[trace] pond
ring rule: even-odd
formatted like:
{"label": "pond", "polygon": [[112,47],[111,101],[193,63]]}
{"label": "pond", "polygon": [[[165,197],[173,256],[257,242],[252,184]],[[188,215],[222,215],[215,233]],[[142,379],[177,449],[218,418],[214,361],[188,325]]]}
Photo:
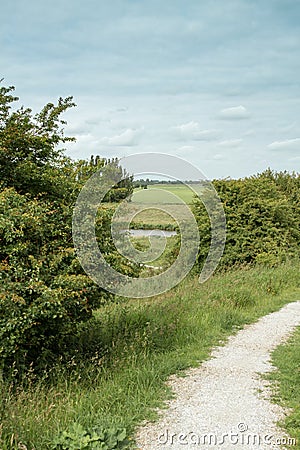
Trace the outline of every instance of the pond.
{"label": "pond", "polygon": [[129,230],[130,236],[137,237],[147,237],[152,236],[169,237],[177,235],[177,231],[170,231],[158,229],[131,229]]}

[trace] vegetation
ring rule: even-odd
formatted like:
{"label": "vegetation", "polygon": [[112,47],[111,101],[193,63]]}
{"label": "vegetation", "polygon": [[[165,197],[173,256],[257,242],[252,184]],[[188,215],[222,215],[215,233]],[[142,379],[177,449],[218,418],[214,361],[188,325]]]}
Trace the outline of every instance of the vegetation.
{"label": "vegetation", "polygon": [[[60,114],[73,105],[72,98],[59,99],[58,105],[48,104],[34,117],[30,109],[21,108],[12,110],[11,103],[18,100],[11,94],[14,88],[1,87],[0,92],[0,182],[2,188],[0,194],[0,262],[1,266],[0,283],[0,371],[6,376],[13,366],[19,372],[34,364],[36,368],[51,364],[65,347],[67,338],[76,332],[76,325],[92,318],[92,311],[110,298],[108,294],[93,283],[83,271],[76,258],[72,242],[72,209],[78,193],[88,177],[107,162],[102,159],[88,162],[74,162],[64,157],[62,151],[56,149],[56,145],[70,139],[64,136]],[[134,266],[126,264],[116,251],[110,235],[110,220],[112,212],[103,208],[98,215],[96,226],[99,246],[115,266],[129,274],[137,273]],[[111,195],[119,198],[133,191],[129,178]],[[111,168],[118,173],[123,172],[115,159]]]}
{"label": "vegetation", "polygon": [[272,359],[272,363],[278,369],[275,371],[270,373],[268,377],[273,383],[275,387],[274,400],[285,408],[289,409],[289,414],[280,425],[287,431],[290,436],[296,440],[296,445],[292,447],[295,449],[300,449],[300,379],[300,373],[299,369],[300,365],[300,327],[289,340],[286,344],[280,346],[273,352]]}
{"label": "vegetation", "polygon": [[[69,430],[74,422],[79,423],[85,431],[93,427],[104,428],[125,428],[131,436],[136,425],[146,418],[155,418],[154,408],[162,405],[162,400],[168,398],[170,392],[164,383],[169,375],[197,364],[208,356],[211,348],[246,323],[250,323],[262,315],[278,309],[286,302],[299,298],[299,263],[295,262],[272,269],[258,267],[240,269],[218,274],[203,285],[199,285],[197,277],[192,276],[170,292],[150,300],[121,301],[105,305],[95,313],[93,322],[84,325],[68,346],[69,359],[64,362],[58,359],[52,368],[44,371],[43,377],[30,372],[16,388],[8,380],[2,383],[2,401],[1,405],[2,441],[0,446],[3,450],[17,448],[17,443],[22,442],[30,450],[51,448],[52,442],[65,430]],[[15,446],[10,446],[10,440]]]}
{"label": "vegetation", "polygon": [[[184,184],[172,183],[160,183],[158,184],[148,185],[147,193],[143,193],[143,187],[134,189],[134,194],[132,198],[133,202],[139,203],[141,202],[147,204],[149,203],[154,205],[159,203],[163,203],[180,204],[182,200],[187,204],[193,204],[194,191]],[[173,198],[166,194],[169,193],[173,194]]]}
{"label": "vegetation", "polygon": [[[296,174],[290,174],[286,172],[274,173],[269,169],[261,174],[248,178],[237,180],[215,180],[213,184],[222,201],[226,217],[227,227],[226,245],[224,255],[221,262],[221,267],[230,267],[236,264],[262,263],[273,266],[294,256],[299,255],[300,235],[300,219],[299,210],[300,188],[300,176]],[[201,239],[201,248],[199,254],[199,263],[201,267],[207,254],[210,243],[210,221],[203,205],[199,199],[195,199],[194,212],[198,221]]]}
{"label": "vegetation", "polygon": [[[225,252],[218,273],[202,286],[198,281],[198,274],[208,251],[210,240],[209,219],[201,202],[195,198],[192,206],[199,226],[201,241],[198,262],[190,275],[179,286],[164,294],[150,299],[138,300],[115,298],[94,284],[83,271],[74,252],[71,229],[73,208],[78,194],[89,177],[104,166],[108,167],[113,179],[123,178],[107,194],[97,216],[95,231],[99,247],[110,264],[117,270],[130,276],[149,276],[149,271],[140,268],[118,254],[110,233],[111,220],[120,200],[133,198],[125,205],[139,209],[133,189],[133,179],[120,166],[118,161],[93,156],[87,161],[74,161],[65,156],[59,145],[71,139],[64,135],[62,113],[74,105],[72,97],[58,100],[56,105],[49,103],[35,116],[29,108],[12,108],[18,100],[13,94],[14,87],[0,87],[0,393],[0,448],[4,450],[114,449],[133,447],[131,439],[136,426],[144,419],[156,417],[154,409],[171,394],[164,383],[169,375],[197,364],[209,355],[210,349],[242,326],[296,298],[299,294],[299,176],[295,174],[267,172],[244,180],[216,180],[214,185],[223,202],[227,219],[228,237]],[[149,182],[147,212],[135,215],[133,227],[176,229],[172,211],[166,214],[156,212],[157,198]],[[164,267],[171,265],[179,250],[179,237],[169,239],[164,254],[154,264]],[[188,203],[186,187],[179,183],[158,186],[176,192]],[[143,251],[149,244],[147,239],[132,239],[136,248]],[[179,204],[173,203],[174,217],[184,213]]]}

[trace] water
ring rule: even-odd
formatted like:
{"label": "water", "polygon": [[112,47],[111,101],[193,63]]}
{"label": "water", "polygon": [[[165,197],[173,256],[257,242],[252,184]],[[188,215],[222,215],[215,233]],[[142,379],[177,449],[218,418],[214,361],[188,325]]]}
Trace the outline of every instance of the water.
{"label": "water", "polygon": [[[129,230],[130,236],[137,237],[145,237],[154,236],[169,237],[174,236],[178,233],[175,231],[171,231],[156,229],[131,229]],[[122,231],[125,232],[125,230]]]}

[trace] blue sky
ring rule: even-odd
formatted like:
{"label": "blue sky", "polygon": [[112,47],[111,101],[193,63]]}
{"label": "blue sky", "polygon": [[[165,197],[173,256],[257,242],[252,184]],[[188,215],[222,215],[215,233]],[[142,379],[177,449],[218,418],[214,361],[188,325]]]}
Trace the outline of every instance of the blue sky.
{"label": "blue sky", "polygon": [[194,164],[209,178],[228,177],[236,178],[260,172],[269,167],[275,170],[300,171],[300,2],[288,0],[93,0],[79,1],[12,0],[1,4],[2,23],[0,33],[0,78],[4,77],[6,85],[14,85],[22,103],[36,111],[48,101],[54,101],[60,96],[73,95],[78,107],[65,114],[68,121],[67,132],[77,138],[77,142],[68,145],[67,153],[75,158],[84,158],[96,153],[106,157],[121,156],[149,151],[168,153],[182,157]]}

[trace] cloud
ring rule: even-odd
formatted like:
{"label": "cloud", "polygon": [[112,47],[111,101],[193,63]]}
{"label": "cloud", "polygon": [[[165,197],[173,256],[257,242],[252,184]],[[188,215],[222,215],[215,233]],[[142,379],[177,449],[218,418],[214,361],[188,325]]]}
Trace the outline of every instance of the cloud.
{"label": "cloud", "polygon": [[288,161],[293,162],[300,162],[300,156],[295,156],[297,157],[289,158]]}
{"label": "cloud", "polygon": [[240,146],[240,144],[244,141],[241,139],[229,139],[231,140],[226,140],[222,141],[217,144],[218,146],[226,148],[235,148]]}
{"label": "cloud", "polygon": [[196,149],[196,147],[187,145],[185,146],[180,147],[176,150],[180,153],[184,153],[183,154],[191,152],[194,152]]}
{"label": "cloud", "polygon": [[173,129],[177,130],[182,138],[188,139],[208,141],[217,139],[220,135],[220,131],[215,129],[201,129],[201,128],[198,122],[192,121],[191,122],[185,123],[178,126],[173,127]]}
{"label": "cloud", "polygon": [[220,154],[215,154],[212,159],[215,160],[223,160],[225,158],[224,155]]}
{"label": "cloud", "polygon": [[249,136],[254,136],[256,132],[254,131],[256,130],[250,129],[246,131],[241,135],[248,137]]}
{"label": "cloud", "polygon": [[299,150],[300,152],[300,138],[293,138],[295,139],[291,139],[280,141],[275,141],[268,145],[268,148],[272,150],[286,150],[284,149],[291,150]]}
{"label": "cloud", "polygon": [[238,120],[247,119],[251,116],[247,110],[244,106],[240,105],[239,106],[222,109],[219,114],[219,118],[227,120]]}
{"label": "cloud", "polygon": [[284,133],[287,133],[293,130],[297,127],[297,123],[295,121],[291,123],[280,128],[279,130]]}
{"label": "cloud", "polygon": [[138,138],[141,133],[141,130],[139,130],[129,129],[131,128],[127,129],[123,132],[121,134],[110,137],[103,137],[100,141],[101,144],[105,144],[115,146],[132,146],[137,145],[138,141]]}

